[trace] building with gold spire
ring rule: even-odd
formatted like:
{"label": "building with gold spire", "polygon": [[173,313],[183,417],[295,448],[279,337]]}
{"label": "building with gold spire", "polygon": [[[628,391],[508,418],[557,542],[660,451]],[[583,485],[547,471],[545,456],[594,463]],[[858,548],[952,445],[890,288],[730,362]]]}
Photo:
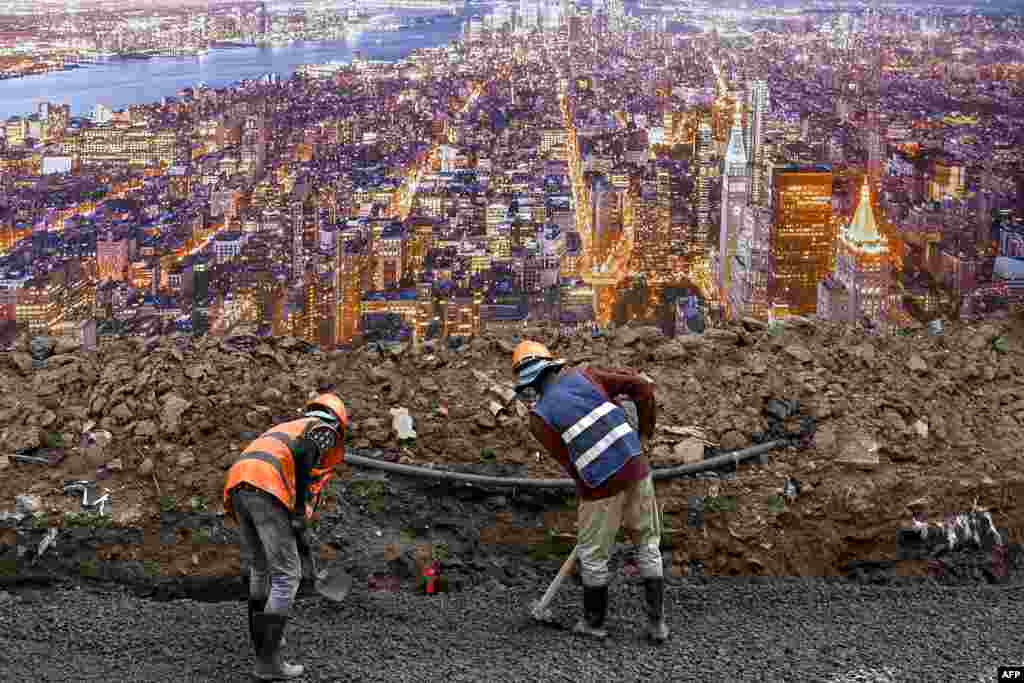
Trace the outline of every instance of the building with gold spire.
{"label": "building with gold spire", "polygon": [[861,188],[859,202],[852,219],[840,232],[836,247],[835,271],[818,286],[817,316],[834,321],[858,321],[866,318],[877,322],[887,318],[894,303],[893,290],[893,256],[887,237],[880,232],[872,205],[868,178],[866,175]]}

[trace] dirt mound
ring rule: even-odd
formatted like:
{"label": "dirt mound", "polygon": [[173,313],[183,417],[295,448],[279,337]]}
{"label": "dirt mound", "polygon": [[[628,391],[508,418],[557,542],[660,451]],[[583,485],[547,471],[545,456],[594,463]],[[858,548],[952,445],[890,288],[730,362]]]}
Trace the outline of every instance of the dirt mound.
{"label": "dirt mound", "polygon": [[[70,479],[97,480],[97,489],[108,489],[115,521],[132,525],[165,508],[218,511],[224,472],[247,441],[277,422],[293,418],[311,392],[334,387],[352,412],[349,448],[378,449],[389,459],[411,464],[496,465],[519,476],[564,477],[528,434],[526,409],[513,396],[508,359],[519,336],[539,339],[573,363],[632,368],[657,382],[659,432],[650,452],[655,467],[698,461],[714,452],[746,447],[778,429],[778,405],[797,407],[789,420],[816,429],[811,447],[774,452],[764,464],[743,466],[733,478],[675,480],[658,485],[673,559],[679,572],[829,574],[855,559],[895,563],[911,574],[928,572],[927,560],[901,552],[896,536],[917,518],[926,523],[985,507],[1004,536],[1021,539],[1024,470],[1018,449],[1024,435],[1024,341],[1019,322],[947,326],[942,335],[872,336],[857,328],[798,319],[770,327],[753,320],[669,340],[654,328],[620,328],[611,337],[566,336],[540,326],[516,336],[486,334],[457,348],[431,342],[421,348],[373,346],[352,352],[324,353],[297,340],[241,336],[197,342],[184,337],[111,342],[92,352],[59,345],[44,353],[24,340],[17,351],[0,355],[0,433],[7,458],[0,457],[0,510],[13,510],[15,495],[35,494],[42,512],[80,510],[80,497],[63,494],[62,483]],[[393,411],[404,407],[412,418],[415,437],[399,441]],[[53,465],[18,461],[17,453],[61,459]],[[571,510],[552,522],[571,534]],[[799,495],[783,496],[786,480],[799,483]]]}

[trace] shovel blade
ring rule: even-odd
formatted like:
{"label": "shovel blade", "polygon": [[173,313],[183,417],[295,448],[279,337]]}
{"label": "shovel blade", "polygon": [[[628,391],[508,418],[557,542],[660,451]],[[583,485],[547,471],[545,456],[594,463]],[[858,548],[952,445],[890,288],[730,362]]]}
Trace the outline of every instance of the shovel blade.
{"label": "shovel blade", "polygon": [[321,572],[315,583],[315,590],[322,596],[334,602],[339,602],[343,601],[352,588],[352,577],[347,572],[337,569],[330,572]]}

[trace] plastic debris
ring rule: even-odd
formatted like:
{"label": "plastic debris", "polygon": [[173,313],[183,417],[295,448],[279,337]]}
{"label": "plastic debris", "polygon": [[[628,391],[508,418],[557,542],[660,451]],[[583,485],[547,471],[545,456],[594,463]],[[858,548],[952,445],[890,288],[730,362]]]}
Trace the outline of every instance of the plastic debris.
{"label": "plastic debris", "polygon": [[786,499],[790,503],[796,500],[801,492],[802,486],[800,482],[794,478],[788,477],[785,482],[783,489],[783,495]]}
{"label": "plastic debris", "polygon": [[15,497],[15,512],[19,514],[30,516],[41,510],[42,506],[41,499],[37,496],[24,494]]}
{"label": "plastic debris", "polygon": [[54,544],[58,535],[58,528],[50,528],[39,544],[35,558],[30,563],[34,566],[50,546],[54,545]]}
{"label": "plastic debris", "polygon": [[104,495],[100,497],[96,497],[96,486],[95,482],[86,480],[65,482],[63,489],[65,495],[81,492],[82,496],[81,507],[84,511],[97,513],[101,516],[109,516],[110,512],[109,507],[110,502],[109,489],[104,489]]}
{"label": "plastic debris", "polygon": [[408,410],[402,406],[398,408],[393,408],[389,411],[393,417],[393,428],[397,434],[398,440],[415,439],[417,435],[414,429],[413,419]]}

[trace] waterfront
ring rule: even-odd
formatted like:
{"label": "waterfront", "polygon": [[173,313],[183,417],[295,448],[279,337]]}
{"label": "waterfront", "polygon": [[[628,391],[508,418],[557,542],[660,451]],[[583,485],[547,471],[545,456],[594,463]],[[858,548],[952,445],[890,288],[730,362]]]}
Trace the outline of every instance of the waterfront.
{"label": "waterfront", "polygon": [[[38,103],[45,100],[55,104],[70,104],[73,116],[87,115],[96,104],[103,104],[116,110],[132,105],[159,101],[162,97],[173,96],[180,90],[203,82],[212,87],[223,87],[244,79],[256,78],[268,73],[278,73],[283,78],[289,77],[301,64],[351,60],[357,51],[370,60],[393,61],[403,58],[415,49],[444,45],[459,37],[462,17],[442,17],[432,24],[401,31],[366,32],[353,41],[301,43],[278,47],[256,47],[211,49],[204,57],[158,58],[143,60],[108,60],[84,68],[0,81],[0,116],[26,115],[34,111]],[[401,16],[419,16],[436,12],[396,11]]]}

